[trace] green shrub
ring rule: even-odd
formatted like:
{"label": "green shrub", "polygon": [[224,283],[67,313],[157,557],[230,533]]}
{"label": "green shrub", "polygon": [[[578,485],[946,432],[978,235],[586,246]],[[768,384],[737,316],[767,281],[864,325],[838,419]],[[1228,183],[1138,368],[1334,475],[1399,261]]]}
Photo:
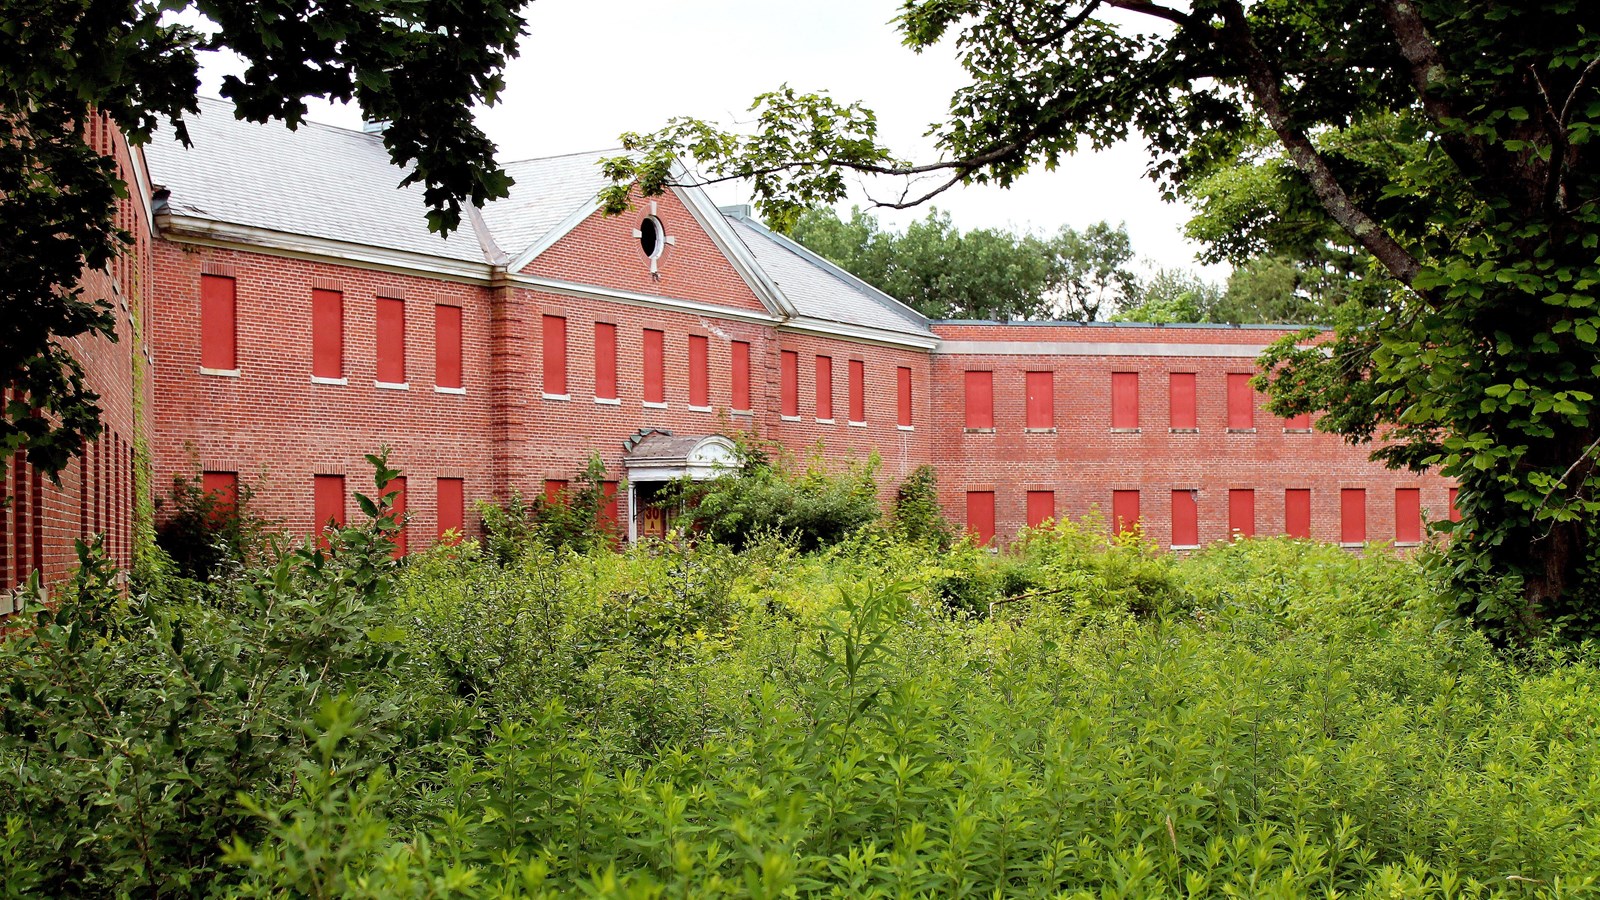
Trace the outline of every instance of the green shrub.
{"label": "green shrub", "polygon": [[938,495],[936,470],[933,466],[924,464],[914,469],[897,489],[893,510],[892,526],[899,536],[913,543],[924,544],[941,551],[948,549],[956,541],[956,529],[944,516]]}
{"label": "green shrub", "polygon": [[598,454],[592,454],[586,467],[575,475],[567,489],[558,497],[538,497],[526,502],[518,491],[513,493],[504,505],[483,500],[479,507],[485,530],[487,546],[492,555],[503,563],[510,563],[536,544],[549,548],[582,551],[617,546],[619,539],[616,523],[607,519],[603,511],[612,498],[604,492],[606,470]]}
{"label": "green shrub", "polygon": [[265,550],[272,530],[271,523],[255,514],[252,501],[254,490],[249,484],[239,483],[236,498],[205,490],[200,479],[181,476],[175,476],[170,498],[170,508],[155,529],[156,545],[175,566],[177,576],[203,583],[210,582],[225,574],[236,574]]}

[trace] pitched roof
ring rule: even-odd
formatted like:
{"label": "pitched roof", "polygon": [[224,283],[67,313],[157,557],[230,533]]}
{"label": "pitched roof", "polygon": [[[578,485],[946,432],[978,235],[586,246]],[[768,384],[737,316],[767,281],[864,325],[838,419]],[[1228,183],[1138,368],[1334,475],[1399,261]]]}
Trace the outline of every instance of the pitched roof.
{"label": "pitched roof", "polygon": [[153,182],[170,190],[169,210],[179,214],[284,233],[368,245],[462,261],[484,262],[483,252],[468,226],[445,238],[429,231],[421,186],[397,187],[406,173],[393,165],[379,135],[309,122],[294,131],[279,123],[259,124],[235,119],[232,104],[222,100],[201,99],[201,114],[185,117],[193,147],[159,136],[143,149]]}
{"label": "pitched roof", "polygon": [[761,267],[803,317],[848,325],[928,336],[933,336],[926,317],[794,241],[763,226],[736,207],[723,211]]}
{"label": "pitched roof", "polygon": [[574,215],[597,207],[597,195],[608,183],[598,164],[601,158],[621,151],[592,151],[510,162],[502,165],[515,181],[510,196],[487,204],[481,213],[500,247],[515,258],[530,248],[555,236],[556,229]]}

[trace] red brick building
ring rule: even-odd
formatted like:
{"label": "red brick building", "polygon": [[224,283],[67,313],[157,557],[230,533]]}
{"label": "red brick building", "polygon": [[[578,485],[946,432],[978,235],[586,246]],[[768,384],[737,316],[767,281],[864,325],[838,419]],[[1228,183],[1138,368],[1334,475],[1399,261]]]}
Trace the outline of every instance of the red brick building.
{"label": "red brick building", "polygon": [[[675,189],[621,217],[602,217],[595,198],[603,184],[594,153],[512,162],[513,196],[471,213],[447,240],[427,231],[420,189],[402,188],[377,135],[319,125],[290,130],[235,121],[227,104],[209,100],[190,124],[193,149],[163,142],[148,147],[148,177],[122,147],[136,191],[129,224],[145,226],[129,267],[144,340],[83,351],[92,360],[141,351],[104,374],[111,435],[84,466],[128,481],[133,433],[148,434],[152,491],[164,495],[174,477],[200,475],[214,489],[250,484],[257,510],[301,534],[354,508],[349,495],[371,486],[363,455],[386,445],[403,473],[409,547],[429,546],[446,530],[477,531],[476,501],[555,492],[597,452],[617,490],[617,514],[633,534],[656,527],[640,503],[664,477],[708,472],[728,447],[714,436],[747,431],[838,465],[876,455],[886,495],[917,465],[936,466],[947,513],[984,537],[1007,541],[1022,525],[1101,510],[1112,523],[1138,520],[1157,543],[1184,548],[1242,534],[1287,533],[1343,542],[1420,540],[1423,518],[1446,514],[1446,482],[1387,471],[1337,439],[1269,416],[1246,382],[1256,356],[1283,328],[932,322],[753,220],[746,209],[716,209],[699,190]],[[128,487],[111,487],[105,519],[70,514],[84,493],[69,476],[60,490],[32,487],[13,515],[59,522],[63,538],[98,530],[135,505]],[[41,558],[17,552],[7,572],[55,568],[60,544],[49,538]],[[136,407],[152,411],[135,430]]]}

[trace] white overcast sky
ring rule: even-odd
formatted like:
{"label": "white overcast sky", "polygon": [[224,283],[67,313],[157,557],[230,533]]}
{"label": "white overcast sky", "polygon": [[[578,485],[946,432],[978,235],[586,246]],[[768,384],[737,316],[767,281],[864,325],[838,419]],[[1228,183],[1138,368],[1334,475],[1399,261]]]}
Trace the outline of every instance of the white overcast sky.
{"label": "white overcast sky", "polygon": [[[612,147],[622,131],[653,131],[674,115],[696,116],[729,125],[743,119],[754,95],[786,83],[801,91],[827,90],[840,101],[860,100],[878,113],[882,136],[899,155],[921,161],[932,158],[925,131],[942,117],[952,93],[965,80],[948,45],[919,55],[902,46],[892,23],[902,0],[809,0],[805,3],[733,0],[539,0],[526,7],[529,32],[506,74],[508,88],[498,106],[480,111],[479,121],[506,161]],[[955,188],[933,201],[961,228],[992,227],[1053,232],[1061,223],[1080,228],[1101,220],[1126,223],[1136,253],[1149,264],[1198,270],[1218,279],[1226,270],[1196,264],[1196,247],[1181,235],[1188,212],[1182,205],[1162,202],[1153,183],[1143,176],[1146,158],[1140,143],[1069,158],[1055,172],[1031,172],[1010,188]],[[358,110],[314,104],[313,120],[358,127]],[[222,74],[236,67],[220,58],[206,66],[204,92],[216,96]],[[879,218],[895,228],[926,214],[926,210],[878,210]],[[724,204],[748,201],[736,185],[714,186],[713,198]]]}

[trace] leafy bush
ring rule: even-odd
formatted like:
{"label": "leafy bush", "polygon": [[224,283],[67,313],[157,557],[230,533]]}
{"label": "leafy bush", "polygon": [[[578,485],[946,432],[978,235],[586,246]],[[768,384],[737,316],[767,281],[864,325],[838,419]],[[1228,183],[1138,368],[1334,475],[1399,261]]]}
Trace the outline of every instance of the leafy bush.
{"label": "leafy bush", "polygon": [[747,444],[741,447],[741,468],[705,482],[676,482],[660,501],[668,508],[682,509],[680,520],[706,538],[738,551],[760,535],[778,535],[794,542],[802,552],[810,552],[842,541],[852,533],[881,519],[881,510],[875,478],[876,460],[832,474],[817,460],[801,473],[793,473],[781,457],[775,461]]}
{"label": "leafy bush", "polygon": [[535,544],[556,549],[568,548],[579,551],[618,545],[617,524],[602,514],[612,498],[604,492],[606,470],[598,454],[594,454],[559,497],[539,497],[527,502],[515,491],[504,505],[486,501],[480,504],[489,551],[503,563],[511,563]]}
{"label": "leafy bush", "polygon": [[156,528],[156,544],[175,565],[177,576],[206,584],[225,573],[237,573],[258,554],[265,550],[272,524],[253,512],[253,489],[249,484],[239,483],[236,498],[203,489],[201,479],[175,476],[170,498],[170,510]]}
{"label": "leafy bush", "polygon": [[956,540],[956,529],[944,516],[938,497],[937,474],[933,466],[924,464],[913,470],[897,489],[893,510],[893,528],[898,535],[910,542],[924,544],[941,551],[948,549]]}

